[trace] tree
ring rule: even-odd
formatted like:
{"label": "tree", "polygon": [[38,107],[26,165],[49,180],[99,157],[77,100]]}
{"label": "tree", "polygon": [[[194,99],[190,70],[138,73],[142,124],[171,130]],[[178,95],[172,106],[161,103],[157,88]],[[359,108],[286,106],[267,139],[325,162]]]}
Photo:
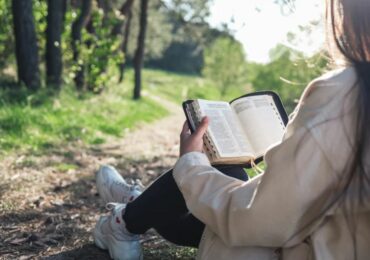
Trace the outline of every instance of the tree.
{"label": "tree", "polygon": [[9,66],[10,60],[15,52],[14,43],[14,32],[13,34],[14,29],[12,16],[11,14],[12,10],[11,5],[11,1],[5,0],[0,0],[0,6],[3,8],[0,8],[0,25],[1,23],[0,30],[0,71],[4,68]]}
{"label": "tree", "polygon": [[[134,1],[135,0],[126,0],[126,2],[121,6],[120,10],[121,16],[122,14],[125,18],[124,22],[115,26],[112,32],[113,34],[117,34],[121,32],[122,32],[122,26],[123,28],[123,39],[120,47],[122,52],[126,55],[128,48],[128,44],[130,36],[131,23],[132,19],[132,8]],[[120,74],[119,78],[119,82],[123,82],[122,81],[124,77],[124,72],[127,62],[127,57],[125,57],[121,63],[120,61],[119,68]]]}
{"label": "tree", "polygon": [[60,88],[61,82],[62,65],[61,44],[61,36],[63,28],[64,10],[65,4],[65,0],[48,0],[47,28],[46,31],[46,67],[47,83],[49,87],[51,85],[57,88]]}
{"label": "tree", "polygon": [[74,7],[80,10],[78,17],[73,23],[72,30],[72,44],[74,66],[73,71],[75,75],[74,78],[76,85],[79,90],[89,91],[97,94],[102,92],[107,86],[108,79],[110,78],[110,68],[117,66],[123,59],[123,55],[120,49],[121,38],[119,34],[118,35],[111,33],[114,27],[122,23],[123,19],[122,15],[117,15],[117,10],[112,1],[103,0],[99,0],[96,7],[96,1],[90,1],[90,3],[78,1],[75,2]]}
{"label": "tree", "polygon": [[81,39],[82,29],[85,28],[89,21],[92,9],[92,0],[83,0],[81,6],[80,13],[77,19],[73,22],[72,27],[72,41],[73,59],[77,67],[76,74],[74,79],[77,89],[81,90],[84,88],[85,82],[84,73],[85,67],[83,62],[80,58],[80,48],[82,44]]}
{"label": "tree", "polygon": [[18,75],[18,80],[26,85],[30,90],[37,90],[40,86],[39,60],[38,53],[38,49],[36,37],[33,13],[32,2],[31,0],[12,0],[12,8],[16,51],[16,55]]}
{"label": "tree", "polygon": [[210,47],[205,49],[204,56],[205,65],[203,71],[203,75],[210,79],[218,86],[222,97],[228,92],[231,87],[240,87],[242,83],[246,76],[246,63],[245,54],[243,50],[241,43],[230,37],[221,37],[214,42]]}
{"label": "tree", "polygon": [[271,62],[267,64],[248,64],[248,68],[249,74],[253,74],[251,80],[254,90],[261,91],[269,89],[278,92],[282,99],[286,109],[290,112],[294,109],[301,94],[309,82],[320,75],[327,65],[328,61],[322,53],[315,54],[311,57],[304,56],[304,54],[280,44],[270,51],[270,56]]}
{"label": "tree", "polygon": [[150,0],[141,0],[140,24],[140,29],[138,38],[137,47],[135,54],[134,60],[135,80],[134,92],[133,97],[135,99],[140,99],[141,95],[141,72],[143,64],[144,53],[145,45],[145,40],[147,24],[147,20],[148,2]]}
{"label": "tree", "polygon": [[[164,52],[171,42],[175,36],[172,30],[173,28],[173,23],[169,20],[168,11],[164,5],[163,5],[161,0],[148,0],[148,6],[147,11],[150,15],[150,21],[147,25],[145,40],[145,51],[144,62],[150,59],[154,58],[158,58],[162,56]],[[134,1],[131,11],[132,11],[132,17],[130,23],[130,27],[128,43],[127,52],[125,53],[127,61],[133,60],[135,53],[137,49],[137,40],[139,35],[140,29],[141,5],[141,1]]]}
{"label": "tree", "polygon": [[204,23],[210,14],[210,3],[213,1],[207,0],[173,0],[165,2],[168,9],[172,11],[177,17],[177,19],[181,20],[183,24],[187,24],[196,23],[200,24]]}
{"label": "tree", "polygon": [[121,33],[124,26],[126,22],[126,17],[130,12],[132,8],[134,1],[135,0],[126,0],[119,9],[120,14],[125,17],[125,21],[124,19],[121,23],[118,23],[114,26],[112,31],[112,35],[116,35]]}
{"label": "tree", "polygon": [[[132,11],[130,10],[127,14],[124,28],[124,32],[123,41],[121,45],[121,51],[126,55],[128,51],[128,45],[130,37],[130,33],[132,17]],[[119,82],[123,82],[122,81],[124,78],[124,74],[127,63],[127,58],[125,57],[123,61],[119,64],[119,72],[120,70]]]}
{"label": "tree", "polygon": [[[172,25],[172,30],[169,44],[165,48],[162,55],[155,57],[151,55],[146,55],[146,60],[149,65],[167,70],[185,73],[200,74],[204,64],[203,55],[204,48],[211,45],[213,41],[221,35],[213,35],[218,29],[212,29],[207,22],[210,12],[210,0],[173,0],[171,1],[164,1],[165,8],[164,13],[168,22],[167,23]],[[158,41],[158,37],[154,39],[148,38],[148,47]],[[151,11],[151,25],[153,15]],[[224,33],[222,30],[219,34]],[[164,38],[160,34],[159,37]],[[158,28],[163,28],[163,25]]]}
{"label": "tree", "polygon": [[111,12],[113,12],[113,8],[112,4],[110,0],[97,0],[97,4],[99,8],[103,10],[104,14],[103,19],[103,24],[106,25],[106,22],[108,17]]}

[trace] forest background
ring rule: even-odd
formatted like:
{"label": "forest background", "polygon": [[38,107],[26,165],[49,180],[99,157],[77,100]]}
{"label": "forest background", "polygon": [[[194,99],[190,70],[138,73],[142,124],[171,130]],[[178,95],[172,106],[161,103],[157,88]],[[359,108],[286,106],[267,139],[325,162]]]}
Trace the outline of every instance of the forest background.
{"label": "forest background", "polygon": [[[213,28],[206,22],[210,14],[211,0],[86,0],[82,1],[70,0],[26,0],[14,1],[0,0],[0,144],[1,153],[20,150],[41,151],[58,144],[77,140],[89,144],[103,144],[108,136],[118,137],[141,121],[152,121],[167,114],[159,103],[150,98],[151,95],[159,95],[177,102],[190,98],[201,98],[229,100],[248,92],[269,89],[277,92],[281,97],[288,111],[292,111],[300,94],[309,81],[321,73],[329,62],[321,52],[309,57],[302,53],[280,44],[270,51],[270,63],[260,64],[249,61],[240,43],[226,24],[220,28]],[[289,42],[298,41],[293,32],[286,35]],[[301,31],[309,35],[311,28],[300,27]],[[276,1],[276,5],[284,5],[286,1]]]}
{"label": "forest background", "polygon": [[[292,112],[303,90],[310,81],[325,71],[330,63],[325,52],[319,51],[309,55],[287,46],[294,46],[304,38],[310,38],[321,24],[316,20],[286,35],[286,44],[278,44],[271,49],[269,61],[261,64],[248,59],[243,45],[227,23],[215,28],[209,24],[212,5],[216,0],[0,0],[0,259],[109,259],[107,252],[95,248],[91,232],[99,216],[106,213],[97,193],[94,174],[101,164],[114,165],[129,183],[139,180],[147,186],[163,172],[173,166],[178,157],[179,140],[178,136],[184,119],[181,104],[184,100],[199,98],[228,101],[244,94],[255,91],[272,90],[280,95],[288,113]],[[166,242],[154,232],[150,231],[142,237],[145,259],[195,259],[196,249],[177,247]],[[270,0],[281,9],[283,15],[294,11],[294,0]],[[240,0],[240,8],[250,7],[249,2]],[[270,32],[259,31],[268,38]]]}

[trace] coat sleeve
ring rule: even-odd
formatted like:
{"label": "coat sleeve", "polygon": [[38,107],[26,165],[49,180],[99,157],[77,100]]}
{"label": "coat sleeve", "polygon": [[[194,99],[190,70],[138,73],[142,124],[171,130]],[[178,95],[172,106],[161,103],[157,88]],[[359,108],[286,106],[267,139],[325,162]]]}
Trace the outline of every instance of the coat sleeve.
{"label": "coat sleeve", "polygon": [[229,246],[252,246],[275,247],[290,246],[302,241],[309,233],[314,221],[326,206],[333,189],[334,178],[330,164],[317,141],[306,127],[297,127],[294,123],[288,125],[286,133],[282,142],[269,150],[265,155],[266,169],[264,173],[249,181],[245,182],[226,176],[211,166],[207,158],[204,154],[196,152],[186,154],[179,159],[174,168],[174,177],[184,197],[189,210]]}

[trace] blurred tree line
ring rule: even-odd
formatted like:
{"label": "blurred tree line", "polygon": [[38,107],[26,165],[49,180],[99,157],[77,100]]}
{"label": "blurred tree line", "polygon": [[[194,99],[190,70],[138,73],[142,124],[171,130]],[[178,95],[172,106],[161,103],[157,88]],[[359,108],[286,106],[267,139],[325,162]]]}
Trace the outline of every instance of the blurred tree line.
{"label": "blurred tree line", "polygon": [[50,0],[46,1],[38,0],[16,0],[10,1],[0,0],[1,9],[0,14],[1,23],[0,34],[0,54],[2,58],[0,64],[1,69],[14,62],[14,52],[17,66],[18,81],[32,90],[38,90],[44,81],[48,87],[58,89],[62,84],[72,78],[77,90],[84,91],[101,92],[105,87],[109,68],[114,67],[119,68],[120,75],[119,80],[123,81],[127,62],[135,68],[135,83],[134,98],[140,98],[141,76],[141,69],[144,63],[150,66],[188,73],[199,73],[203,65],[202,52],[208,42],[219,35],[218,30],[211,29],[205,19],[209,16],[209,0],[114,0]]}
{"label": "blurred tree line", "polygon": [[[219,29],[211,28],[207,21],[210,14],[210,0],[47,0],[0,0],[0,63],[0,71],[16,62],[18,81],[31,90],[36,90],[44,86],[51,89],[58,89],[64,84],[73,83],[78,91],[86,91],[98,93],[104,90],[112,69],[119,72],[118,82],[124,80],[125,70],[128,65],[134,67],[135,77],[133,96],[135,100],[141,97],[141,69],[143,65],[176,72],[202,75],[212,81],[220,90],[222,96],[234,88],[244,91],[271,89],[278,91],[290,111],[306,84],[321,73],[328,63],[324,54],[317,54],[312,57],[307,57],[302,53],[282,45],[277,46],[271,53],[271,61],[267,64],[259,64],[247,61],[242,44],[235,39],[227,27]],[[289,10],[291,0],[271,0]],[[294,35],[290,34],[287,39],[294,42]]]}
{"label": "blurred tree line", "polygon": [[297,104],[298,100],[304,89],[312,80],[322,75],[329,66],[329,60],[328,55],[324,52],[319,52],[309,57],[305,56],[302,52],[292,49],[284,45],[280,44],[270,51],[270,61],[268,64],[248,63],[248,80],[255,91],[269,90],[274,90],[280,95],[287,110],[291,112]]}

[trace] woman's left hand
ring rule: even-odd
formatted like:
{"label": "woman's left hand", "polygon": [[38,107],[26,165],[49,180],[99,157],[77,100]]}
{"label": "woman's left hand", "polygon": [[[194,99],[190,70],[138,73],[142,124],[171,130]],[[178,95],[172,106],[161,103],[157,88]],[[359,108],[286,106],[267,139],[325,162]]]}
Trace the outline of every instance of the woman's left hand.
{"label": "woman's left hand", "polygon": [[196,130],[192,135],[190,132],[190,130],[188,125],[186,121],[185,121],[180,137],[180,156],[181,156],[187,153],[194,152],[203,152],[203,137],[208,127],[209,121],[208,117],[204,117]]}

